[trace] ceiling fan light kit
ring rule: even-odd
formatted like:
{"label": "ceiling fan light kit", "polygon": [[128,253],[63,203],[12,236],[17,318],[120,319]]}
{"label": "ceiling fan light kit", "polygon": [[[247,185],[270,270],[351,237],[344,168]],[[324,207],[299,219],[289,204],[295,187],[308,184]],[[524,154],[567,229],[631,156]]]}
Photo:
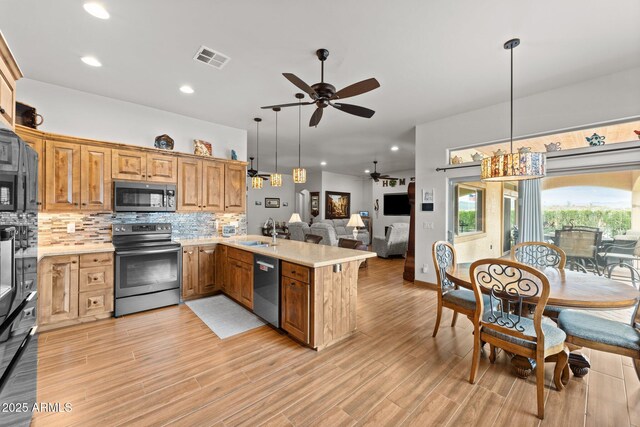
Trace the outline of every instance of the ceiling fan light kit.
{"label": "ceiling fan light kit", "polygon": [[310,127],[317,127],[322,118],[324,109],[328,106],[330,106],[346,113],[366,118],[371,118],[375,113],[375,111],[356,105],[338,103],[334,101],[363,94],[379,87],[379,82],[374,78],[367,79],[351,85],[337,91],[334,85],[324,82],[324,63],[329,55],[328,49],[317,49],[316,54],[321,63],[321,82],[309,85],[292,73],[283,73],[284,77],[310,97],[312,101],[303,103],[299,97],[299,103],[292,103],[261,107],[264,109],[276,107],[286,107],[316,104],[316,109],[311,117],[309,124]]}
{"label": "ceiling fan light kit", "polygon": [[282,109],[279,107],[273,107],[272,109],[275,113],[276,117],[275,122],[275,172],[270,175],[270,183],[272,187],[278,187],[282,186],[282,174],[278,173],[277,155],[278,139],[278,112]]}
{"label": "ceiling fan light kit", "polygon": [[294,183],[299,184],[306,183],[306,170],[301,167],[301,105],[301,101],[304,97],[304,94],[298,92],[295,96],[299,101],[299,146],[299,152],[298,167],[293,169],[293,179]]}
{"label": "ceiling fan light kit", "polygon": [[482,160],[481,169],[481,179],[484,181],[507,181],[537,179],[545,176],[546,158],[544,153],[537,152],[517,153],[513,153],[513,49],[520,44],[520,39],[516,38],[505,42],[504,48],[510,50],[511,62],[510,111],[510,152],[505,154],[501,154],[488,157]]}

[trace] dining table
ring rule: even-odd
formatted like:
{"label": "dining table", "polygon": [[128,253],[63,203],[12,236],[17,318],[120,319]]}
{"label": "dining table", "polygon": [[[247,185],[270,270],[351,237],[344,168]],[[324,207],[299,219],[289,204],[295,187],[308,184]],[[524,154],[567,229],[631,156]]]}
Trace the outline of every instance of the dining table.
{"label": "dining table", "polygon": [[[640,298],[640,292],[633,286],[603,276],[552,267],[539,268],[549,280],[550,293],[547,304],[566,308],[586,310],[602,310],[623,309],[635,306]],[[449,267],[446,272],[446,277],[457,286],[468,289],[472,289],[470,274],[470,263],[462,263]],[[581,353],[571,352],[569,359],[570,367],[576,377],[585,376],[590,366],[588,358]],[[514,356],[512,363],[518,375],[524,378],[530,375],[535,367],[535,361],[518,356]],[[534,304],[538,299],[534,297],[529,300]]]}

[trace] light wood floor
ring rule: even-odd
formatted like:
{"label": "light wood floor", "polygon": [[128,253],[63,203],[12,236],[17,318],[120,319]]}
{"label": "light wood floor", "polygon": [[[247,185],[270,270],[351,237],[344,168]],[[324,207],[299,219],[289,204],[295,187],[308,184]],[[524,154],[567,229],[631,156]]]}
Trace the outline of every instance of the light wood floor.
{"label": "light wood floor", "polygon": [[226,425],[268,426],[312,425],[335,426],[365,425],[458,426],[465,425],[640,426],[640,385],[629,359],[594,351],[589,352],[593,368],[584,379],[571,378],[566,391],[558,392],[551,386],[552,364],[546,366],[547,391],[545,420],[541,423],[535,416],[535,383],[514,378],[504,353],[493,366],[483,354],[477,385],[468,384],[472,343],[470,322],[462,317],[455,328],[449,327],[450,313],[447,309],[437,338],[431,338],[436,298],[435,292],[401,281],[402,260],[373,260],[361,272],[358,299],[358,332],[346,341],[319,353],[302,347],[266,326],[221,341],[184,305],[41,334],[39,340],[38,398],[40,402],[72,402],[73,411],[61,414],[35,414],[34,426],[76,425],[126,426],[171,425],[187,426]]}

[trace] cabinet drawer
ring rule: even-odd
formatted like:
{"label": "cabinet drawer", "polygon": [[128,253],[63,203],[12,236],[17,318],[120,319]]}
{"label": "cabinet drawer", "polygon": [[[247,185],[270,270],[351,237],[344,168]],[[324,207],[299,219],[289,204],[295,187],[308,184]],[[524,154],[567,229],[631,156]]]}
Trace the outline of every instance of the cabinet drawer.
{"label": "cabinet drawer", "polygon": [[282,260],[281,271],[283,276],[291,278],[302,282],[309,283],[310,275],[309,268],[299,265],[283,261]]}
{"label": "cabinet drawer", "polygon": [[98,253],[86,254],[80,255],[80,268],[94,267],[110,265],[113,265],[113,254],[109,252],[105,253]]}
{"label": "cabinet drawer", "polygon": [[113,279],[114,275],[113,266],[107,265],[109,266],[102,266],[86,268],[81,268],[79,274],[79,290],[82,292],[108,288],[112,288],[114,283]]}
{"label": "cabinet drawer", "polygon": [[229,246],[227,253],[228,258],[230,258],[249,264],[253,265],[253,254],[249,252],[230,247]]}
{"label": "cabinet drawer", "polygon": [[79,297],[79,313],[80,317],[92,316],[114,311],[113,310],[113,289],[106,289],[83,292],[80,292]]}

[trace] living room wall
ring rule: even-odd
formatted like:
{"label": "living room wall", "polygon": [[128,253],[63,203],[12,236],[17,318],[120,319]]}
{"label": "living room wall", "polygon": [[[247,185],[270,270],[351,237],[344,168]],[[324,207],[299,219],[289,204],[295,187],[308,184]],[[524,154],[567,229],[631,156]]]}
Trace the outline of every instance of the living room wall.
{"label": "living room wall", "polygon": [[[264,181],[264,185],[262,189],[253,189],[248,179],[247,204],[247,230],[248,234],[262,234],[262,226],[269,217],[273,218],[276,222],[288,222],[295,209],[295,186],[291,175],[283,174],[283,185],[280,187],[272,187],[268,181]],[[267,208],[265,204],[265,198],[280,198],[280,208]],[[256,202],[261,203],[256,206]],[[285,203],[289,206],[284,207]]]}
{"label": "living room wall", "polygon": [[322,189],[320,197],[320,214],[318,219],[325,219],[325,195],[327,191],[345,192],[351,194],[350,214],[356,213],[362,210],[367,210],[372,211],[371,200],[371,191],[368,191],[370,179],[362,177],[326,172],[322,172]]}
{"label": "living room wall", "polygon": [[415,170],[403,170],[405,171],[386,172],[384,173],[396,178],[404,179],[404,186],[399,180],[395,186],[387,185],[382,180],[376,183],[371,180],[371,193],[372,207],[376,200],[379,200],[379,211],[376,213],[371,207],[370,212],[373,219],[373,236],[384,236],[385,227],[398,222],[405,223],[409,223],[411,217],[407,216],[384,216],[384,194],[403,193],[407,193],[410,178],[415,176]]}

